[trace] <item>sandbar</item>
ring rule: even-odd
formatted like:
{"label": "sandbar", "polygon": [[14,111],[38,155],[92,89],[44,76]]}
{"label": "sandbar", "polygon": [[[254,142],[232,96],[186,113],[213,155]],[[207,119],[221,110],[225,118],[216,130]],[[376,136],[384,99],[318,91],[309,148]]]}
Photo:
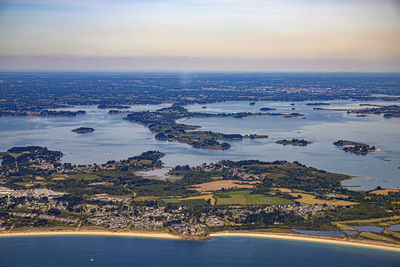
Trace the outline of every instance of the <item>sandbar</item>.
{"label": "sandbar", "polygon": [[323,238],[315,236],[302,236],[289,234],[267,233],[248,233],[250,232],[245,233],[227,232],[220,232],[216,233],[210,234],[211,237],[247,237],[264,238],[279,239],[301,241],[322,243],[336,245],[340,245],[360,247],[367,248],[392,251],[400,253],[400,247],[393,244],[381,243],[372,243],[360,241],[341,240],[337,239],[323,237]]}

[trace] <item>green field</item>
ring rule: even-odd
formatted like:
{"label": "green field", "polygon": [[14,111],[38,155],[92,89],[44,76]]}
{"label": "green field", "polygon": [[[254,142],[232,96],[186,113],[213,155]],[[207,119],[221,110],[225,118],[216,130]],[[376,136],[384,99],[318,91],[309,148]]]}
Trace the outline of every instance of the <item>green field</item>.
{"label": "green field", "polygon": [[178,198],[160,198],[160,200],[166,203],[178,203],[182,201]]}
{"label": "green field", "polygon": [[260,194],[250,194],[251,190],[246,190],[242,191],[235,191],[223,194],[220,194],[216,196],[217,201],[216,202],[217,205],[230,205],[234,204],[243,205],[279,205],[292,204],[293,201],[277,197],[268,197],[264,195]]}
{"label": "green field", "polygon": [[92,174],[81,173],[79,174],[72,174],[71,173],[70,178],[78,180],[95,180],[100,178],[99,176]]}
{"label": "green field", "polygon": [[159,199],[159,197],[155,196],[140,196],[135,198],[134,197],[134,201],[155,201]]}

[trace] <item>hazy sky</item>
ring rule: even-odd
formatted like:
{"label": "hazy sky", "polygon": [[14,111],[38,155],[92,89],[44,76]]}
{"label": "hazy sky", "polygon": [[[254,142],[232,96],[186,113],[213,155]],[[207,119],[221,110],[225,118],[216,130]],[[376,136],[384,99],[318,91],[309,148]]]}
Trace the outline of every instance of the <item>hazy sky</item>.
{"label": "hazy sky", "polygon": [[189,70],[302,71],[400,71],[400,0],[281,0],[277,1],[261,0],[174,0],[170,1],[152,0],[143,1],[113,0],[47,0],[28,0],[0,1],[0,69],[5,70],[143,70]]}

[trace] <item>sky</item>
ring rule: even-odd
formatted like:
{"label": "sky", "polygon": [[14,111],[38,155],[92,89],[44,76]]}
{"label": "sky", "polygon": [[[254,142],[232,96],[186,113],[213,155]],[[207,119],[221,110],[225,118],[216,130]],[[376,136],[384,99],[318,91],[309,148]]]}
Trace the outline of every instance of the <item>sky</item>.
{"label": "sky", "polygon": [[0,0],[0,70],[109,71],[245,71],[278,72],[296,71],[359,72],[400,72],[400,0],[281,0],[277,1],[263,0],[173,0],[169,1],[155,0],[22,0],[8,1]]}

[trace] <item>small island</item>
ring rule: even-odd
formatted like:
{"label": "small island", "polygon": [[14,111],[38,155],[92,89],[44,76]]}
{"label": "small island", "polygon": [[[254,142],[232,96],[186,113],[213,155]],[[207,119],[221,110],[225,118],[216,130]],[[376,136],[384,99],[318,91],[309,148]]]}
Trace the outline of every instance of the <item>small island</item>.
{"label": "small island", "polygon": [[274,108],[263,107],[265,108],[260,108],[260,111],[266,111],[277,110]]}
{"label": "small island", "polygon": [[305,105],[312,106],[319,106],[326,105],[330,105],[330,103],[318,102],[314,103],[308,103]]}
{"label": "small island", "polygon": [[127,105],[111,104],[101,104],[96,107],[99,109],[106,109],[110,108],[115,109],[127,109],[131,107]]}
{"label": "small island", "polygon": [[95,130],[95,129],[87,127],[81,127],[77,128],[70,131],[80,134],[94,132]]}
{"label": "small island", "polygon": [[345,140],[339,140],[333,143],[333,144],[338,147],[341,147],[343,151],[358,154],[362,154],[364,155],[370,153],[368,152],[376,151],[380,151],[375,146],[371,146],[367,144],[359,143],[351,141]]}
{"label": "small island", "polygon": [[75,111],[61,110],[44,110],[39,113],[40,116],[61,116],[70,117],[74,117],[78,115],[85,115],[86,113],[86,111],[82,110]]}
{"label": "small island", "polygon": [[293,139],[289,140],[283,139],[284,140],[279,140],[274,143],[285,145],[302,146],[306,146],[313,143],[313,142],[305,140],[306,139]]}

